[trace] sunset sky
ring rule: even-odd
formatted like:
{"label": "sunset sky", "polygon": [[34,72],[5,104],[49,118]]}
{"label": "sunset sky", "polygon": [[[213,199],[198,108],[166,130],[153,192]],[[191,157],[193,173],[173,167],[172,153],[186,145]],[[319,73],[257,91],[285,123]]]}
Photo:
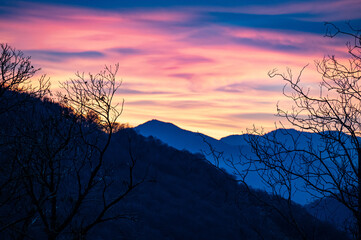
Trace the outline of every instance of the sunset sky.
{"label": "sunset sky", "polygon": [[51,78],[53,91],[58,90],[58,82],[69,80],[77,71],[97,73],[107,65],[121,64],[118,77],[124,81],[117,95],[117,101],[125,100],[124,111],[120,121],[135,126],[151,119],[171,122],[185,129],[201,132],[216,138],[244,132],[255,124],[268,130],[274,129],[274,122],[280,120],[274,116],[277,102],[283,103],[285,99],[282,94],[283,80],[266,76],[268,72],[275,68],[284,73],[289,66],[296,75],[302,67],[309,64],[303,76],[305,86],[315,87],[321,79],[314,66],[314,60],[319,60],[328,55],[335,55],[341,58],[346,57],[345,38],[325,38],[324,22],[331,22],[345,28],[345,22],[349,21],[357,27],[361,28],[361,0],[279,1],[257,0],[253,1],[207,0],[170,0],[164,1],[136,0],[41,1],[0,0],[0,42],[7,43],[32,57],[32,62]]}

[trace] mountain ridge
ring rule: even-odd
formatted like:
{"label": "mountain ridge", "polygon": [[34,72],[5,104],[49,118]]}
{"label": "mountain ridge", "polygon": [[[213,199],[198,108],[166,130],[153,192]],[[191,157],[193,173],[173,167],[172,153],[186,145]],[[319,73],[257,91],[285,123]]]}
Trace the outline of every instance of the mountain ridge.
{"label": "mountain ridge", "polygon": [[[95,217],[97,212],[102,211],[102,202],[113,199],[126,188],[130,181],[142,183],[111,209],[115,216],[112,221],[104,222],[93,228],[86,237],[90,239],[194,239],[259,239],[259,233],[269,239],[298,239],[298,233],[289,223],[272,212],[269,208],[253,200],[246,190],[231,176],[205,161],[203,156],[184,151],[177,150],[152,138],[147,138],[138,134],[132,129],[124,128],[115,133],[104,156],[104,164],[102,169],[106,175],[99,175],[98,188],[94,189],[76,217],[64,231],[58,234],[61,239],[75,239],[74,230],[82,223]],[[26,130],[35,131],[37,136],[53,136],[49,142],[47,137],[25,142],[20,141],[10,142],[5,145],[0,145],[0,162],[4,168],[9,159],[17,159],[19,152],[25,160],[35,152],[42,156],[43,147],[58,146],[58,142],[62,135],[53,135],[46,126],[53,123],[60,134],[67,124],[72,122],[61,105],[36,100],[27,102],[22,106],[0,116],[0,141],[4,141],[13,130],[12,126],[27,126]],[[86,180],[93,165],[91,160],[87,166],[81,160],[83,154],[78,154],[82,146],[87,154],[86,145],[78,145],[78,148],[65,148],[58,156],[58,162],[61,167],[61,187],[57,193],[43,200],[51,201],[55,198],[57,202],[56,208],[60,218],[68,213],[76,203],[73,199],[78,195],[78,183]],[[37,212],[32,212],[35,208],[30,196],[22,187],[17,189],[21,197],[14,196],[15,201],[7,201],[6,194],[0,194],[0,200],[2,200],[0,226],[4,227],[4,223],[15,221],[15,225],[5,231],[0,231],[0,239],[9,239],[20,230],[26,228],[26,234],[33,239],[46,239],[47,231]],[[305,212],[304,207],[291,203],[298,220],[308,234],[313,234],[316,225],[318,239],[344,239],[345,233],[335,230],[331,225],[318,220]],[[82,125],[86,133],[92,130],[90,138],[97,140],[106,135],[93,124],[87,122]],[[37,173],[32,182],[39,189],[44,189],[42,178]],[[255,194],[266,201],[273,201],[272,196],[258,190]],[[33,222],[21,222],[24,214],[29,214]],[[2,174],[11,174],[12,164],[7,169],[1,168]],[[48,158],[38,162],[36,157],[32,163],[41,166]],[[105,188],[113,190],[105,193],[101,184],[109,183]],[[158,123],[170,129],[176,130],[173,125]],[[41,112],[45,120],[49,117],[51,121],[40,121]],[[48,203],[44,207],[47,213],[51,213]],[[33,193],[38,197],[42,197],[42,191]],[[31,151],[27,151],[28,144],[32,142]],[[79,168],[75,169],[73,163],[80,163]],[[79,135],[74,134],[74,140],[78,140]],[[29,178],[16,178],[23,181]],[[54,121],[54,118],[62,122]],[[80,175],[78,169],[82,170]],[[0,178],[2,184],[4,179]]]}
{"label": "mountain ridge", "polygon": [[[247,137],[258,137],[257,135],[247,134],[237,135],[239,134],[229,135],[218,140],[205,135],[204,134],[192,132],[181,128],[171,123],[167,123],[157,120],[152,120],[142,124],[135,128],[138,133],[145,136],[152,136],[173,147],[180,150],[184,149],[194,153],[200,152],[204,154],[208,161],[215,164],[212,154],[206,155],[210,152],[209,145],[211,145],[217,153],[222,153],[222,157],[235,157],[240,154],[240,151],[251,151],[247,145]],[[301,132],[294,129],[279,129],[266,133],[265,136],[276,137],[284,137],[283,141],[287,144],[292,144],[292,138],[298,139],[300,148],[307,147],[306,141],[311,139],[316,143],[320,140],[320,136],[307,132]],[[295,201],[304,205],[309,212],[321,220],[331,222],[336,225],[340,223],[337,219],[333,219],[332,214],[330,214],[330,210],[325,211],[325,203],[319,204],[320,201],[316,200],[311,202],[307,201],[297,194],[293,196]],[[259,175],[250,173],[248,179],[249,183],[252,187],[259,188],[260,184]],[[335,203],[329,204],[331,211],[345,208],[339,204],[341,203]],[[224,169],[232,175],[233,169],[221,162],[219,162],[219,167]],[[176,129],[178,136],[171,131],[172,129]],[[165,132],[166,126],[173,128],[166,131]],[[341,219],[346,219],[346,217],[339,214]],[[157,128],[152,128],[153,124],[157,126]],[[187,146],[190,142],[192,143],[191,147]],[[178,142],[174,140],[178,138]],[[196,151],[200,149],[202,151]]]}

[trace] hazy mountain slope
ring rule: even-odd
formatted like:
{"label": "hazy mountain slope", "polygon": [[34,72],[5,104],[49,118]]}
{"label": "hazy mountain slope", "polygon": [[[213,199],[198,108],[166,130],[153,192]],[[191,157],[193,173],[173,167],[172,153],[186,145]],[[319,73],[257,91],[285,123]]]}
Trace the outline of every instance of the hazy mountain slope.
{"label": "hazy mountain slope", "polygon": [[136,127],[135,130],[140,134],[146,137],[152,136],[173,147],[179,150],[183,150],[184,149],[193,153],[198,153],[202,151],[208,150],[206,145],[202,139],[218,148],[227,149],[231,150],[231,147],[221,143],[217,140],[203,134],[189,131],[182,129],[171,123],[162,122],[157,120],[152,120],[147,122]]}
{"label": "hazy mountain slope", "polygon": [[[148,181],[133,194],[125,200],[123,207],[128,211],[136,213],[138,220],[131,228],[121,230],[127,238],[150,239],[259,239],[260,235],[267,239],[298,239],[298,233],[276,213],[247,195],[247,191],[237,184],[233,177],[220,171],[208,162],[200,155],[195,155],[185,151],[176,150],[151,137],[146,139],[129,130],[125,130],[118,133],[115,138],[109,155],[125,160],[129,157],[127,148],[131,148],[137,161],[136,173],[139,178],[146,172]],[[336,239],[343,236],[331,227],[317,221],[312,217],[301,207],[294,205],[296,215],[306,232],[315,234],[316,239]],[[260,191],[258,196],[264,200],[271,199],[266,193]]]}
{"label": "hazy mountain slope", "polygon": [[[200,133],[193,132],[186,130],[180,128],[171,123],[166,123],[161,121],[155,120],[151,120],[134,128],[136,132],[146,137],[152,136],[160,140],[164,143],[179,150],[186,150],[192,153],[202,153],[210,162],[215,164],[222,168],[227,170],[227,172],[231,173],[234,171],[222,161],[216,163],[214,158],[210,151],[214,150],[217,153],[222,153],[222,157],[225,159],[232,157],[238,158],[241,148],[244,152],[249,150],[243,146],[230,145],[225,142],[221,141]],[[210,146],[213,148],[212,150]]]}
{"label": "hazy mountain slope", "polygon": [[[193,153],[202,152],[209,161],[214,164],[225,170],[230,174],[234,173],[234,169],[226,161],[232,158],[234,162],[238,162],[241,154],[250,158],[254,158],[251,148],[247,141],[249,137],[256,137],[258,136],[245,134],[243,135],[233,135],[217,140],[199,133],[196,133],[182,129],[170,123],[166,123],[156,120],[152,120],[138,126],[135,129],[138,133],[144,136],[152,136],[171,146],[180,150],[184,149]],[[268,191],[270,191],[269,186],[265,185],[256,171],[250,171],[247,175],[247,183],[252,187]],[[290,130],[280,129],[275,132],[271,132],[267,134],[275,134],[282,142],[291,143],[290,138],[300,133],[295,130],[291,129]],[[302,204],[308,203],[310,196],[300,192],[294,193],[294,200],[299,203]],[[222,153],[221,158],[215,161],[214,156],[210,154],[210,149],[209,145],[217,152],[215,154]],[[309,134],[305,133],[299,141],[299,146],[302,146]],[[295,183],[296,185],[300,185],[302,183]]]}
{"label": "hazy mountain slope", "polygon": [[[204,144],[203,140],[198,133],[193,133],[179,128],[171,124],[167,124],[157,121],[151,121],[139,126],[136,129],[140,134],[151,135],[161,140],[166,143],[179,149],[185,149],[190,151],[197,152],[196,149],[200,149],[209,150],[208,146]],[[343,206],[331,199],[320,201],[310,203],[311,196],[299,191],[293,195],[293,200],[301,204],[307,204],[306,207],[311,214],[322,220],[328,221],[338,227],[344,225],[344,221],[350,218],[350,213]],[[224,156],[228,158],[231,154],[236,159],[240,152],[249,156],[252,156],[250,148],[246,140],[250,135],[245,134],[243,135],[232,135],[219,140],[208,138],[209,142],[212,142],[215,149],[225,151]],[[301,133],[292,129],[280,129],[276,131],[268,133],[270,137],[275,136],[282,142],[290,146],[295,143],[297,148],[302,149],[302,148],[307,149],[310,145],[306,142],[310,142],[315,146],[322,146],[322,142],[319,135],[308,133]],[[259,176],[256,173],[252,172],[248,175],[247,180],[248,184],[256,188],[269,189],[262,184]],[[295,188],[303,186],[302,181],[296,181],[294,183]],[[232,169],[221,164],[228,172],[232,173]],[[212,158],[208,157],[208,160],[213,163]],[[156,124],[156,128],[152,127]],[[162,130],[166,128],[166,132]],[[193,144],[187,144],[191,142]],[[168,128],[165,127],[166,124]]]}
{"label": "hazy mountain slope", "polygon": [[239,146],[248,144],[247,143],[247,137],[250,135],[246,134],[242,134],[244,135],[232,135],[225,137],[224,137],[219,140],[230,145]]}

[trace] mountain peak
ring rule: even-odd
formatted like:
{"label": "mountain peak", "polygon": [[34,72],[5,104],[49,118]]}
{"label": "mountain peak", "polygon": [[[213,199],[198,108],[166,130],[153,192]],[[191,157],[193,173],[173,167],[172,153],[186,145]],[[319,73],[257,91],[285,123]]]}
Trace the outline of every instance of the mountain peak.
{"label": "mountain peak", "polygon": [[177,126],[173,124],[173,123],[161,121],[157,119],[153,119],[151,120],[150,120],[144,123],[139,125],[139,126],[144,125],[150,125],[148,124],[157,125],[168,125]]}
{"label": "mountain peak", "polygon": [[179,127],[169,122],[165,122],[155,119],[153,119],[151,120],[139,125],[135,128],[137,131],[141,131],[141,132],[148,129],[154,131],[169,131],[167,130],[178,131],[182,129]]}
{"label": "mountain peak", "polygon": [[152,136],[162,141],[167,144],[180,150],[186,149],[193,153],[198,152],[202,150],[204,144],[203,139],[212,144],[217,144],[217,140],[203,134],[195,132],[185,130],[173,124],[168,122],[164,122],[154,119],[137,126],[135,129],[138,133],[146,137]]}

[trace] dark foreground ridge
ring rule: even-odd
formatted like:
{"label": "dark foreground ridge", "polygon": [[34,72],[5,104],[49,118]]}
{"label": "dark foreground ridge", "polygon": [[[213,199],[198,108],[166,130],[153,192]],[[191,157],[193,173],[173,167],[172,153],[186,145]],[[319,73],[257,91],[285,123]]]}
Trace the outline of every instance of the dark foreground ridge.
{"label": "dark foreground ridge", "polygon": [[[144,137],[138,134],[132,129],[121,129],[113,136],[111,144],[106,153],[101,177],[94,181],[95,186],[107,186],[106,194],[101,194],[104,188],[96,187],[90,192],[86,202],[79,208],[79,214],[73,218],[68,226],[58,235],[56,239],[75,239],[81,226],[92,220],[102,209],[104,200],[111,201],[129,185],[130,181],[142,183],[128,194],[118,203],[111,206],[111,210],[102,218],[107,220],[97,225],[88,232],[86,239],[215,239],[301,239],[297,230],[278,213],[267,207],[267,203],[275,200],[263,191],[247,190],[230,175],[221,171],[207,161],[203,155],[175,149],[152,137]],[[74,202],[78,193],[77,181],[87,177],[87,168],[92,169],[92,164],[82,164],[78,171],[73,171],[74,164],[80,164],[85,154],[96,154],[87,151],[87,146],[77,145],[70,145],[57,151],[64,132],[68,131],[73,119],[68,110],[55,103],[35,99],[23,94],[16,94],[13,98],[28,98],[18,107],[0,115],[0,183],[2,187],[0,194],[0,239],[47,239],[45,221],[47,217],[39,214],[38,208],[48,209],[45,213],[57,211],[58,220],[48,219],[51,224],[55,224],[67,216],[68,212],[76,206]],[[301,227],[310,239],[348,239],[344,234],[331,225],[320,221],[309,215],[303,207],[293,204],[294,216],[302,224]],[[83,131],[88,133],[88,143],[93,141],[101,144],[106,134],[96,127],[96,123],[89,120],[82,122]],[[57,194],[48,191],[41,179],[47,180],[47,176],[42,176],[48,171],[56,171],[58,176],[64,176],[57,185]],[[56,156],[60,166],[52,166],[48,161]],[[81,136],[74,134],[71,140],[75,144]],[[40,206],[34,204],[34,199],[40,199]],[[50,207],[55,200],[57,205],[55,209]],[[34,190],[30,194],[28,188]],[[9,184],[10,179],[15,184]],[[28,174],[22,175],[25,170]],[[19,163],[23,164],[14,168]]]}

